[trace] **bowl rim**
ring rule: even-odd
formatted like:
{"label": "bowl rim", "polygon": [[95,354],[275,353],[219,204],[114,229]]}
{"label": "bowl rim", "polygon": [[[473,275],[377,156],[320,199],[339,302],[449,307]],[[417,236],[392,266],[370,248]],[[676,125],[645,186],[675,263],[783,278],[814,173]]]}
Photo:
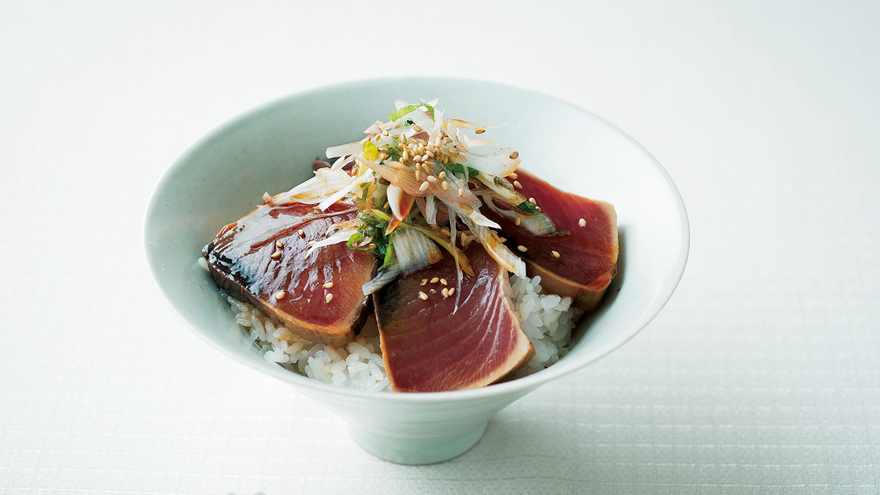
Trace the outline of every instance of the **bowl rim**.
{"label": "bowl rim", "polygon": [[[643,330],[660,312],[670,299],[681,281],[688,259],[690,247],[690,227],[685,203],[676,185],[662,164],[640,143],[631,136],[604,118],[579,106],[545,93],[508,84],[474,79],[445,77],[387,77],[355,80],[306,89],[269,100],[230,118],[205,133],[178,156],[166,169],[152,190],[143,218],[143,251],[153,283],[162,295],[165,302],[187,327],[213,347],[240,364],[270,375],[297,387],[301,387],[318,393],[339,395],[364,400],[377,400],[400,403],[435,403],[451,401],[470,401],[517,393],[523,395],[543,384],[586,367],[619,348]],[[259,366],[241,359],[233,352],[218,344],[199,328],[197,323],[189,321],[177,308],[159,281],[158,268],[150,256],[150,235],[152,214],[158,207],[160,193],[186,163],[190,157],[209,141],[261,113],[291,101],[322,93],[340,91],[366,85],[382,84],[429,83],[448,83],[503,88],[551,101],[594,119],[638,149],[659,172],[675,202],[681,227],[680,239],[681,247],[677,257],[669,266],[674,278],[659,291],[652,306],[637,321],[630,324],[630,330],[612,341],[603,352],[576,364],[568,364],[564,359],[534,374],[480,388],[452,391],[412,393],[381,393],[351,389],[324,383],[290,371],[278,366],[277,370]]]}

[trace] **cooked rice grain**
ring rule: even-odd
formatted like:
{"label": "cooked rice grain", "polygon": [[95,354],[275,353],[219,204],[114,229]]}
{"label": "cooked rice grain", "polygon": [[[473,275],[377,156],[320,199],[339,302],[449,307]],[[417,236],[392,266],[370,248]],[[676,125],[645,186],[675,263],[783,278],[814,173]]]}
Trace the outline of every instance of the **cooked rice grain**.
{"label": "cooked rice grain", "polygon": [[[278,327],[250,304],[228,296],[229,303],[236,312],[236,320],[246,331],[266,360],[276,363],[291,371],[334,385],[369,391],[391,390],[382,359],[378,330],[374,318],[369,318],[367,323],[355,340],[338,349],[324,344],[314,344],[300,338],[283,326]],[[521,278],[511,275],[511,295],[515,308],[522,320],[522,329],[535,348],[535,356],[514,375],[518,378],[539,371],[556,362],[567,353],[572,328],[580,310],[571,307],[571,299],[553,294],[541,294],[541,277]]]}

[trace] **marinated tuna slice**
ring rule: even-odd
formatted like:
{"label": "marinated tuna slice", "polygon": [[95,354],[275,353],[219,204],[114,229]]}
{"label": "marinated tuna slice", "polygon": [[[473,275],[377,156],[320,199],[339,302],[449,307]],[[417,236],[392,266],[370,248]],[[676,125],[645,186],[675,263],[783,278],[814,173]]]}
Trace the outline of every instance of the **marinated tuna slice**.
{"label": "marinated tuna slice", "polygon": [[516,189],[528,198],[534,198],[535,202],[552,221],[556,230],[569,233],[542,235],[535,235],[523,226],[523,222],[516,226],[515,217],[505,218],[487,209],[486,216],[499,223],[513,248],[525,260],[529,277],[541,276],[542,284],[546,292],[572,298],[575,306],[585,311],[592,310],[598,305],[617,270],[617,262],[619,249],[616,212],[611,204],[584,198],[574,194],[564,192],[520,168],[517,172],[517,180],[522,187]]}
{"label": "marinated tuna slice", "polygon": [[475,273],[474,278],[463,274],[460,288],[452,289],[458,286],[455,264],[451,255],[445,253],[442,260],[424,269],[400,278],[373,294],[386,371],[393,390],[399,392],[434,392],[476,388],[492,384],[516,370],[531,359],[534,349],[521,328],[519,318],[512,308],[508,275],[479,245],[473,243],[465,253]]}
{"label": "marinated tuna slice", "polygon": [[271,318],[288,326],[291,330],[309,341],[340,346],[352,340],[369,312],[360,286],[372,278],[376,263],[374,255],[368,251],[351,250],[341,243],[316,248],[309,252],[309,241],[322,241],[330,234],[327,229],[336,223],[353,220],[357,214],[357,208],[334,204],[324,211],[307,204],[293,203],[279,206],[262,205],[237,222],[227,226],[201,251],[217,284],[234,296],[246,298]]}

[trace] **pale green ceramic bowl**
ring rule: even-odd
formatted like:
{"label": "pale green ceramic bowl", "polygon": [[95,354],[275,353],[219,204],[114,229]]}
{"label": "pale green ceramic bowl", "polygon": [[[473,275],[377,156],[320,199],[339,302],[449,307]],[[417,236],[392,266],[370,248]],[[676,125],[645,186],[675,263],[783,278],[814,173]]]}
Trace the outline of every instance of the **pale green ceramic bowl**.
{"label": "pale green ceramic bowl", "polygon": [[[191,147],[165,173],[156,188],[146,213],[144,240],[147,260],[156,284],[176,313],[198,334],[231,357],[292,385],[296,390],[334,410],[349,423],[353,438],[370,453],[397,463],[422,464],[444,461],[468,450],[480,440],[490,419],[500,410],[548,381],[558,379],[599,359],[629,340],[655,317],[673,293],[685,267],[690,236],[684,204],[672,180],[658,162],[634,140],[604,120],[580,108],[548,96],[501,84],[442,78],[399,78],[348,83],[301,93],[266,104],[218,128]],[[446,116],[484,123],[507,124],[485,136],[519,150],[525,168],[567,191],[614,204],[618,214],[620,238],[620,269],[599,309],[582,319],[575,332],[571,352],[556,364],[532,376],[476,390],[421,394],[369,393],[342,389],[314,381],[267,362],[251,346],[210,277],[194,265],[202,247],[226,224],[236,220],[260,203],[263,192],[280,193],[311,176],[311,161],[328,146],[358,140],[368,125],[393,111],[395,99],[414,101],[438,98]]]}

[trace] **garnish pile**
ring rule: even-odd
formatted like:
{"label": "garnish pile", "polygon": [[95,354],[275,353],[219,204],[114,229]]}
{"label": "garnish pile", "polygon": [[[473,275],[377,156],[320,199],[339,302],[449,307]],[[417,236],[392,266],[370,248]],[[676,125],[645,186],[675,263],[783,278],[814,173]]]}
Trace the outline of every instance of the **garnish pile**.
{"label": "garnish pile", "polygon": [[444,118],[435,101],[414,104],[396,101],[397,109],[386,122],[377,122],[366,129],[363,140],[327,148],[326,155],[333,165],[316,169],[314,177],[287,192],[264,198],[267,205],[282,205],[294,202],[314,204],[323,211],[338,202],[355,204],[359,212],[355,219],[333,225],[334,232],[321,241],[313,242],[310,249],[345,242],[350,249],[371,251],[380,259],[378,275],[362,287],[365,296],[402,275],[407,275],[439,261],[444,249],[454,257],[459,287],[463,273],[474,275],[463,249],[476,240],[504,270],[525,277],[526,267],[522,259],[507,246],[496,230],[501,227],[480,212],[484,206],[536,235],[559,233],[534,200],[520,193],[516,170],[520,163],[519,153],[482,138],[483,133],[494,126]]}

